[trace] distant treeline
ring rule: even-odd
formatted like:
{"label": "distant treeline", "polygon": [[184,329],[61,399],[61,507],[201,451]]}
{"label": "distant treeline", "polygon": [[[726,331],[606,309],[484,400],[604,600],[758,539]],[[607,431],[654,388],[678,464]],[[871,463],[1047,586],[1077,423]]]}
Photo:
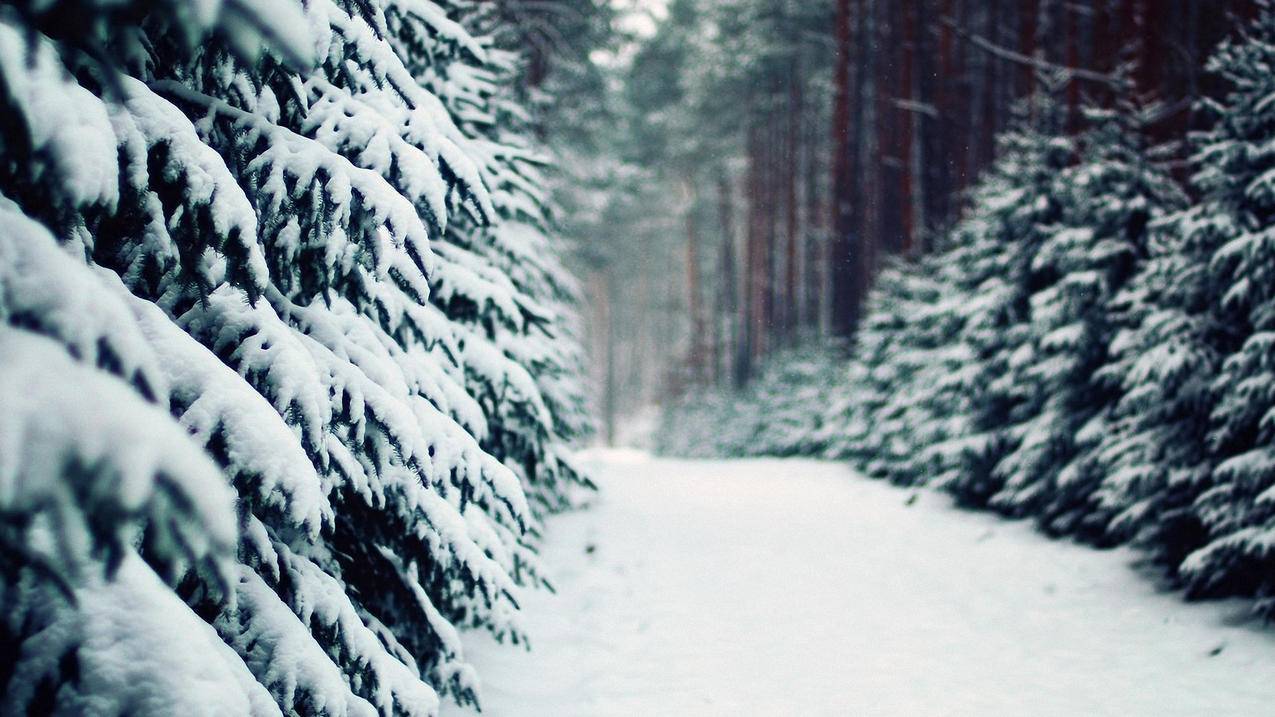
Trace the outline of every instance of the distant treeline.
{"label": "distant treeline", "polygon": [[1044,531],[1103,545],[1135,542],[1192,597],[1248,596],[1266,618],[1275,613],[1275,194],[1275,15],[1263,1],[1249,19],[1211,52],[1206,75],[1191,82],[1214,88],[1189,119],[1199,128],[1189,133],[1147,79],[1180,72],[1144,49],[1170,33],[1144,33],[1119,44],[1124,61],[1094,80],[1105,92],[1074,100],[1059,68],[1044,67],[1029,96],[1007,115],[1008,128],[998,136],[994,159],[969,192],[965,210],[952,229],[930,235],[931,250],[914,258],[889,257],[865,302],[848,361],[832,350],[782,356],[744,392],[716,389],[692,393],[666,415],[661,446],[671,452],[710,454],[804,454],[849,459],[869,474],[907,485],[939,485],[964,504],[1036,520]]}
{"label": "distant treeline", "polygon": [[[1013,105],[1040,89],[1056,97],[1067,136],[1085,130],[1083,107],[1113,107],[1116,68],[1128,63],[1138,95],[1156,103],[1146,131],[1151,139],[1169,142],[1206,125],[1198,100],[1218,93],[1218,80],[1203,70],[1211,48],[1256,14],[1254,0],[766,0],[673,0],[655,36],[644,40],[607,91],[559,68],[556,80],[576,83],[557,97],[574,102],[548,125],[570,145],[579,201],[568,201],[568,215],[588,261],[595,380],[609,415],[701,385],[746,384],[766,358],[813,335],[851,337],[874,279],[891,256],[918,257],[934,248],[969,204],[969,190],[997,155],[997,138],[1010,127]],[[1179,150],[1168,169],[1179,182],[1186,179],[1185,152]],[[579,140],[580,117],[604,114]]]}

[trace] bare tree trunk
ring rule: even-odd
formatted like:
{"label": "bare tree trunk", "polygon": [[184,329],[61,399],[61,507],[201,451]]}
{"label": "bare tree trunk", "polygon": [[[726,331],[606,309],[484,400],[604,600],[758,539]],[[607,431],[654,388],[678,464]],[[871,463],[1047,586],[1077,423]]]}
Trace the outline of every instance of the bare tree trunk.
{"label": "bare tree trunk", "polygon": [[802,104],[801,77],[799,64],[794,60],[789,85],[785,146],[786,150],[782,158],[785,187],[785,259],[783,287],[783,333],[786,340],[796,335],[799,324],[799,293],[801,278],[798,269],[799,265],[798,248],[800,234],[798,193],[799,151],[801,136]]}
{"label": "bare tree trunk", "polygon": [[721,237],[719,263],[720,268],[719,287],[719,320],[725,324],[722,333],[722,371],[737,385],[742,385],[743,377],[739,376],[736,370],[739,363],[742,333],[738,305],[738,291],[736,235],[734,224],[734,205],[732,185],[727,171],[719,169],[718,184],[718,212]]}
{"label": "bare tree trunk", "polygon": [[[1080,19],[1075,8],[1065,5],[1063,11],[1066,16],[1066,66],[1074,68],[1080,67],[1080,53],[1079,49],[1080,37]],[[1068,84],[1066,95],[1066,130],[1070,133],[1078,132],[1080,125],[1080,83],[1073,79]]]}
{"label": "bare tree trunk", "polygon": [[763,240],[761,236],[760,202],[759,131],[754,120],[749,127],[746,155],[748,163],[746,172],[745,191],[748,205],[745,237],[744,298],[740,305],[743,312],[741,338],[742,349],[739,353],[736,369],[741,385],[751,375],[759,341],[759,325],[762,314],[761,296],[763,291],[761,268],[761,252]]}
{"label": "bare tree trunk", "polygon": [[925,17],[925,0],[913,0],[909,21],[911,42],[912,66],[909,78],[912,98],[915,104],[927,111],[913,111],[911,115],[912,130],[911,135],[912,146],[909,152],[911,163],[909,170],[912,178],[911,207],[913,232],[912,249],[913,253],[924,253],[928,249],[926,242],[929,226],[929,210],[928,195],[930,190],[929,153],[927,113],[931,106],[931,98],[927,91],[927,83],[923,81],[931,67],[925,32],[918,27],[919,19]]}
{"label": "bare tree trunk", "polygon": [[594,347],[595,355],[600,354],[602,367],[600,381],[602,394],[600,407],[603,415],[603,439],[608,446],[614,446],[616,438],[617,384],[615,353],[615,330],[616,318],[612,312],[611,296],[612,290],[608,273],[604,270],[594,270],[591,275],[592,295],[596,303],[594,310],[595,326],[602,328],[599,335],[594,336]]}
{"label": "bare tree trunk", "polygon": [[823,254],[828,224],[821,199],[820,177],[822,168],[818,159],[827,152],[820,139],[823,135],[822,117],[819,104],[815,102],[806,102],[803,120],[803,202],[804,210],[802,243],[803,300],[803,325],[815,330],[820,335],[826,334],[827,327],[824,321],[825,297],[822,278],[825,266]]}
{"label": "bare tree trunk", "polygon": [[954,213],[951,199],[962,187],[961,174],[955,151],[960,115],[955,99],[959,96],[955,86],[960,80],[956,55],[955,36],[953,28],[955,4],[954,0],[941,0],[939,13],[941,21],[938,40],[938,73],[934,81],[934,93],[938,121],[935,133],[935,157],[939,160],[933,163],[937,219],[942,223],[952,220]]}
{"label": "bare tree trunk", "polygon": [[[642,311],[638,318],[636,335],[627,353],[631,367],[627,373],[638,388],[648,391],[637,396],[639,405],[653,401],[656,397],[652,392],[658,384],[660,356],[653,349],[660,334],[660,327],[655,324],[656,317],[663,317],[666,312],[658,312]],[[652,278],[650,272],[641,272],[638,277],[635,305],[641,307],[650,307]]]}
{"label": "bare tree trunk", "polygon": [[916,73],[916,0],[902,0],[901,12],[902,18],[902,60],[898,85],[906,95],[910,108],[899,110],[896,114],[899,118],[900,180],[901,252],[904,256],[913,253],[915,238],[924,220],[916,206],[918,196],[917,185],[920,179],[919,162],[920,150],[917,144],[920,137],[919,119],[921,115],[915,108],[918,104]]}
{"label": "bare tree trunk", "polygon": [[773,86],[770,95],[772,101],[766,122],[767,140],[765,144],[763,230],[763,285],[764,289],[762,319],[760,335],[762,339],[757,358],[764,359],[776,347],[778,337],[783,334],[782,319],[778,314],[782,301],[778,284],[779,272],[779,240],[782,227],[781,198],[783,174],[782,162],[782,142],[783,134],[778,103],[778,88]]}
{"label": "bare tree trunk", "polygon": [[692,385],[699,385],[703,381],[706,367],[705,354],[706,326],[703,307],[701,284],[701,273],[698,243],[698,228],[696,224],[696,194],[693,179],[683,178],[682,186],[687,209],[685,219],[686,249],[687,308],[690,321],[690,335],[688,345],[687,367],[688,377]]}
{"label": "bare tree trunk", "polygon": [[[980,120],[971,126],[979,131],[977,144],[978,150],[975,167],[980,169],[990,164],[995,154],[995,142],[1003,106],[1000,100],[1000,85],[1002,80],[1001,59],[989,56],[985,57],[984,76],[982,80]],[[1002,44],[1001,29],[1002,31],[1001,16],[1002,0],[987,0],[986,34],[992,43],[998,45]]]}
{"label": "bare tree trunk", "polygon": [[[1042,59],[1038,55],[1038,31],[1039,15],[1038,0],[1023,0],[1020,6],[1020,29],[1018,41],[1018,49],[1024,56]],[[1018,94],[1022,97],[1031,97],[1036,89],[1037,69],[1033,67],[1024,65],[1019,69]]]}
{"label": "bare tree trunk", "polygon": [[837,0],[834,28],[836,47],[834,77],[833,131],[832,130],[833,168],[831,184],[832,232],[829,255],[825,270],[831,289],[831,313],[833,334],[848,336],[853,332],[858,308],[858,296],[852,235],[853,230],[854,172],[852,160],[851,97],[850,67],[852,61],[851,0]]}
{"label": "bare tree trunk", "polygon": [[[960,92],[952,105],[955,128],[950,144],[951,160],[957,168],[958,181],[955,186],[955,190],[962,191],[972,184],[976,165],[971,163],[972,153],[967,149],[975,143],[971,139],[971,132],[975,94],[974,81],[975,64],[966,43],[960,43],[956,48],[953,58],[954,77],[958,78]],[[963,27],[968,26],[970,18],[969,4],[975,0],[955,0],[957,6],[956,14],[959,18],[958,23]]]}
{"label": "bare tree trunk", "polygon": [[[881,112],[885,90],[881,87],[879,59],[864,42],[858,75],[861,79],[859,86],[861,110],[859,128],[860,168],[860,191],[859,223],[853,276],[856,313],[860,307],[868,289],[875,266],[877,249],[883,232],[882,218],[884,154],[886,150],[883,138]],[[879,0],[866,0],[863,9],[862,38],[878,38]]]}

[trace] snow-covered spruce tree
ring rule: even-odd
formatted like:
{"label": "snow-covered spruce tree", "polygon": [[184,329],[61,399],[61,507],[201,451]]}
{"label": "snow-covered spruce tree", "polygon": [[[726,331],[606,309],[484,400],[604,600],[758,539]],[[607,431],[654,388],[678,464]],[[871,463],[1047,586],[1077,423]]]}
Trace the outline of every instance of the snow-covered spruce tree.
{"label": "snow-covered spruce tree", "polygon": [[[844,364],[844,354],[840,347],[830,343],[812,341],[778,352],[768,359],[757,376],[742,390],[719,388],[693,393],[683,400],[684,410],[700,418],[695,422],[700,440],[716,444],[715,454],[721,456],[793,456],[818,454],[823,449],[818,438],[823,417],[820,407],[825,402],[827,387],[839,384]],[[665,427],[664,435],[670,437],[684,430],[675,419]]]}
{"label": "snow-covered spruce tree", "polygon": [[[126,202],[123,187],[145,173],[144,134],[120,104],[107,104],[68,73],[65,58],[81,59],[87,87],[100,87],[102,46],[107,40],[127,43],[135,28],[124,4],[89,25],[59,22],[65,15],[96,10],[69,2],[7,5],[0,20],[0,103],[6,120],[0,130],[0,295],[0,352],[6,402],[2,428],[4,570],[1,575],[4,713],[118,714],[123,711],[187,712],[204,708],[213,693],[228,712],[267,714],[274,705],[239,658],[159,579],[198,573],[224,594],[236,578],[231,562],[236,535],[233,493],[196,438],[169,415],[165,357],[153,345],[118,277],[84,260],[96,237],[91,229]],[[213,29],[213,17],[187,17],[181,4],[154,7],[155,18],[187,28],[186,41]],[[205,181],[188,217],[206,218],[222,177],[202,170],[199,156],[187,157]],[[211,271],[249,265],[240,244]],[[63,39],[56,44],[39,30],[53,26]],[[320,519],[299,504],[300,523]],[[132,174],[121,169],[121,158],[132,162]]]}
{"label": "snow-covered spruce tree", "polygon": [[[569,505],[569,488],[590,483],[572,462],[566,441],[589,432],[582,382],[583,367],[573,310],[578,293],[549,236],[553,226],[553,210],[541,171],[549,160],[532,144],[529,116],[516,99],[514,80],[522,58],[506,35],[515,29],[502,26],[497,6],[463,2],[456,21],[431,15],[433,6],[404,3],[391,9],[388,16],[394,42],[418,81],[437,95],[471,140],[469,145],[500,221],[484,224],[467,215],[456,216],[434,249],[438,258],[455,269],[436,273],[431,300],[454,321],[469,388],[491,420],[482,446],[519,474],[529,495],[540,509],[560,509]],[[459,53],[464,62],[437,63],[428,58]],[[475,30],[472,37],[460,24]]]}
{"label": "snow-covered spruce tree", "polygon": [[692,388],[673,405],[664,410],[655,442],[661,451],[670,455],[690,457],[807,456],[822,453],[824,410],[828,390],[844,384],[844,349],[834,344],[813,341],[778,353],[769,359],[755,378],[741,390],[728,385]]}
{"label": "snow-covered spruce tree", "polygon": [[833,404],[834,417],[825,425],[830,456],[854,458],[866,472],[906,485],[936,482],[945,486],[960,475],[970,454],[972,406],[969,393],[983,375],[962,332],[969,317],[984,314],[982,286],[1002,273],[1005,255],[1001,247],[977,239],[986,236],[987,223],[973,215],[951,230],[932,254],[911,262],[902,260],[884,268],[870,297],[850,367],[850,381]]}
{"label": "snow-covered spruce tree", "polygon": [[1128,279],[1143,245],[1148,222],[1181,204],[1181,199],[1171,180],[1148,163],[1134,124],[1141,114],[1132,102],[1122,100],[1115,109],[1089,111],[1090,128],[1079,137],[1080,161],[1065,170],[1056,190],[1060,215],[1031,259],[1028,341],[1019,348],[1010,373],[1024,399],[1011,450],[998,468],[1007,482],[992,503],[1013,515],[1040,514],[1045,529],[1057,533],[1074,532],[1085,520],[1090,538],[1105,535],[1105,521],[1092,513],[1087,501],[1100,475],[1091,465],[1077,462],[1078,442],[1093,442],[1107,436],[1102,421],[1113,394],[1094,372],[1105,363],[1115,326],[1110,298]]}
{"label": "snow-covered spruce tree", "polygon": [[[0,361],[31,398],[6,417],[3,431],[6,559],[3,579],[5,712],[186,714],[215,705],[232,714],[433,714],[441,691],[472,702],[477,679],[462,657],[455,627],[473,624],[516,639],[516,581],[535,560],[521,540],[532,519],[516,474],[481,446],[502,417],[471,394],[474,357],[462,350],[467,328],[430,303],[431,288],[500,273],[478,257],[469,264],[434,255],[436,242],[458,216],[470,215],[474,226],[500,218],[483,176],[484,153],[415,77],[386,17],[406,7],[432,23],[400,31],[461,35],[434,3],[377,0],[246,3],[83,3],[15,3],[0,16],[1,190],[6,243],[0,245]],[[441,66],[457,57],[441,51],[430,59]]]}
{"label": "snow-covered spruce tree", "polygon": [[715,386],[691,390],[661,412],[652,443],[663,454],[690,458],[709,458],[729,456],[734,447],[748,444],[743,437],[752,435],[757,425],[754,405],[745,399],[744,393],[729,387]]}
{"label": "snow-covered spruce tree", "polygon": [[1144,312],[1133,291],[1123,291],[1147,254],[1149,228],[1185,203],[1185,196],[1164,167],[1165,148],[1147,147],[1143,120],[1158,111],[1153,103],[1138,102],[1133,93],[1131,67],[1118,74],[1119,88],[1115,108],[1086,110],[1087,130],[1080,136],[1080,161],[1065,172],[1061,187],[1062,221],[1035,259],[1033,269],[1042,276],[1041,287],[1032,297],[1033,357],[1021,370],[1039,396],[1040,413],[1030,421],[1032,440],[1019,445],[1013,458],[1019,477],[1015,492],[1004,497],[1020,510],[1036,514],[1046,532],[1077,535],[1087,540],[1109,541],[1110,506],[1094,500],[1098,484],[1115,469],[1124,445],[1126,419],[1118,408],[1121,375],[1135,356],[1112,354],[1117,334]]}
{"label": "snow-covered spruce tree", "polygon": [[1091,509],[1108,522],[1107,532],[1115,539],[1130,539],[1171,570],[1202,540],[1201,526],[1191,513],[1191,505],[1211,471],[1205,444],[1208,414],[1213,401],[1210,383],[1218,368],[1217,330],[1224,325],[1215,314],[1207,268],[1209,257],[1218,237],[1210,232],[1183,232],[1185,219],[1197,211],[1193,208],[1150,225],[1145,260],[1127,286],[1112,299],[1113,314],[1128,325],[1117,332],[1110,345],[1110,362],[1094,376],[1100,385],[1112,386],[1118,398],[1114,406],[1079,438],[1088,444],[1099,430],[1106,432],[1095,448],[1085,450],[1076,469],[1102,476]]}
{"label": "snow-covered spruce tree", "polygon": [[[1187,485],[1173,490],[1177,502],[1198,495],[1190,509],[1189,525],[1198,525],[1207,544],[1187,557],[1179,569],[1191,595],[1237,594],[1258,596],[1260,611],[1275,616],[1275,414],[1275,363],[1271,362],[1275,343],[1275,123],[1275,9],[1263,1],[1258,17],[1240,38],[1223,43],[1208,65],[1229,84],[1230,91],[1221,102],[1211,105],[1216,124],[1199,140],[1193,181],[1204,200],[1178,220],[1175,227],[1189,247],[1207,251],[1207,271],[1201,270],[1194,283],[1208,291],[1209,307],[1187,306],[1207,345],[1216,348],[1224,358],[1207,394],[1210,398],[1207,449],[1214,466],[1203,482],[1199,473],[1189,475]],[[1209,375],[1198,371],[1194,380],[1205,380]]]}
{"label": "snow-covered spruce tree", "polygon": [[867,470],[868,463],[878,457],[886,447],[887,434],[878,430],[876,422],[890,400],[891,393],[898,380],[896,362],[899,343],[907,318],[898,299],[907,295],[910,276],[904,264],[896,263],[886,267],[875,280],[864,304],[864,314],[855,337],[844,374],[827,405],[822,427],[816,435],[816,442],[824,447],[824,455],[829,458],[846,459]]}
{"label": "snow-covered spruce tree", "polygon": [[978,240],[988,229],[983,217],[971,216],[964,220],[940,241],[928,271],[935,281],[936,294],[933,303],[921,309],[917,318],[926,326],[925,367],[919,374],[915,387],[917,405],[913,409],[917,423],[913,430],[914,450],[901,467],[908,482],[950,486],[963,474],[983,441],[972,427],[975,414],[973,402],[987,376],[973,354],[978,342],[971,341],[980,322],[996,315],[987,308],[1001,296],[995,292],[983,293],[988,288],[1004,288],[998,279],[1007,257],[1002,248]]}
{"label": "snow-covered spruce tree", "polygon": [[968,288],[961,283],[970,267],[961,260],[963,247],[914,260],[894,259],[883,268],[871,290],[845,375],[839,381],[817,439],[828,457],[849,458],[868,474],[907,485],[925,482],[943,471],[938,448],[965,432],[957,428],[964,413],[958,409],[960,387],[970,362],[960,358],[966,347],[955,340],[962,320],[959,308],[968,303]]}
{"label": "snow-covered spruce tree", "polygon": [[958,231],[971,277],[970,300],[964,308],[959,340],[975,369],[963,375],[957,390],[965,395],[965,407],[970,413],[958,420],[964,433],[942,444],[943,453],[960,452],[957,466],[943,476],[943,485],[967,505],[985,505],[1009,483],[1013,490],[1016,465],[1004,459],[1018,446],[1032,438],[1029,423],[1040,408],[1031,381],[1020,369],[1031,359],[1030,299],[1039,277],[1033,272],[1033,261],[1061,218],[1059,175],[1073,161],[1074,143],[1062,134],[1061,114],[1047,95],[1038,94],[1021,104],[1015,128],[1001,137],[1000,156],[982,178],[972,194],[969,215]]}
{"label": "snow-covered spruce tree", "polygon": [[908,472],[916,443],[912,422],[923,409],[918,403],[921,383],[929,366],[926,350],[930,348],[928,312],[938,298],[937,284],[924,268],[897,257],[889,262],[878,277],[866,303],[866,310],[851,357],[850,383],[834,402],[820,441],[831,455],[851,459],[870,475],[903,483],[912,482]]}
{"label": "snow-covered spruce tree", "polygon": [[825,448],[820,437],[829,387],[837,385],[844,380],[845,349],[835,342],[811,341],[805,344],[778,353],[771,359],[751,388],[750,400],[755,406],[753,413],[758,418],[755,439],[740,447],[743,455],[790,456],[806,456],[821,454]]}
{"label": "snow-covered spruce tree", "polygon": [[903,485],[920,484],[945,471],[944,454],[935,448],[964,433],[958,391],[964,370],[968,366],[967,347],[955,339],[964,320],[959,309],[968,299],[962,273],[966,268],[958,251],[942,251],[887,270],[898,272],[901,280],[881,284],[884,290],[894,289],[889,300],[873,304],[875,310],[894,314],[894,345],[888,358],[890,383],[879,387],[884,399],[868,422],[881,443],[864,467],[867,472]]}
{"label": "snow-covered spruce tree", "polygon": [[850,363],[848,382],[835,398],[821,438],[830,457],[850,458],[871,475],[904,484],[934,482],[955,493],[962,502],[981,506],[998,492],[1005,479],[997,466],[1019,439],[1010,426],[1031,416],[1027,388],[1014,382],[1011,367],[1023,358],[1023,346],[1033,340],[1030,331],[1031,259],[1062,216],[1055,194],[1060,172],[1072,161],[1073,145],[1060,135],[1057,114],[1047,97],[1039,96],[1021,107],[1017,130],[1002,138],[1001,156],[972,192],[968,214],[940,244],[935,255],[913,262],[899,261],[883,269],[869,297]]}

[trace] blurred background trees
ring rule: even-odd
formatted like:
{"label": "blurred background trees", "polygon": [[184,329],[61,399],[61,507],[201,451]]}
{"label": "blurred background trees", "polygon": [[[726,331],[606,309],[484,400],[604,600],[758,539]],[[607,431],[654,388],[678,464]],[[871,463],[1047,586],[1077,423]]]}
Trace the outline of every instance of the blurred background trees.
{"label": "blurred background trees", "polygon": [[[573,5],[560,26],[546,82],[572,84],[547,111],[549,140],[564,153],[572,179],[563,199],[584,267],[595,387],[604,415],[624,415],[697,386],[744,385],[770,355],[810,340],[852,336],[874,277],[889,257],[923,255],[959,217],[974,181],[997,155],[997,139],[1011,124],[1011,106],[1048,84],[1069,136],[1085,130],[1084,107],[1110,107],[1115,101],[1115,71],[1128,63],[1134,92],[1149,105],[1146,132],[1152,143],[1180,139],[1199,124],[1195,103],[1217,85],[1203,70],[1207,54],[1242,19],[1254,16],[1253,0],[1081,0],[829,0],[670,0],[663,2]],[[1180,180],[1187,171],[1181,150],[1169,166]],[[605,22],[637,32],[598,33]]]}

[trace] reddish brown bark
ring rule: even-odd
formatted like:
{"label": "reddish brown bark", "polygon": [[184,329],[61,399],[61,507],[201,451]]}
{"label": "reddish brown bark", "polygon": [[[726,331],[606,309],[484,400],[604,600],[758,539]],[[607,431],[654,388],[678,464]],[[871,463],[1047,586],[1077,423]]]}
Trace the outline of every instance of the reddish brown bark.
{"label": "reddish brown bark", "polygon": [[799,289],[801,285],[801,277],[798,268],[798,244],[800,240],[798,192],[798,175],[800,168],[800,150],[803,107],[800,72],[798,65],[794,61],[789,82],[787,121],[787,132],[785,142],[786,151],[781,161],[784,165],[785,195],[785,269],[783,293],[783,327],[786,337],[795,334],[797,329]]}
{"label": "reddish brown bark", "polygon": [[688,311],[691,323],[691,333],[687,362],[689,377],[693,384],[701,383],[705,379],[706,369],[706,327],[701,286],[701,271],[698,244],[698,232],[695,213],[696,200],[693,181],[685,178],[683,185],[688,208],[685,219],[686,243],[686,267]]}
{"label": "reddish brown bark", "polygon": [[[1020,51],[1024,56],[1035,57],[1038,51],[1038,35],[1039,9],[1038,0],[1024,0],[1021,4],[1021,12],[1018,42]],[[1034,93],[1036,88],[1036,71],[1033,67],[1024,66],[1019,69],[1018,74],[1017,92],[1023,97],[1028,97]]]}
{"label": "reddish brown bark", "polygon": [[[915,196],[915,185],[919,178],[915,173],[914,160],[917,149],[914,145],[917,129],[916,122],[919,117],[917,108],[905,109],[898,120],[900,175],[900,198],[898,211],[901,215],[901,241],[900,252],[906,256],[912,253],[918,227],[914,204]],[[902,0],[902,61],[898,86],[903,88],[912,106],[917,104],[915,75],[916,55],[916,5],[918,0]]]}
{"label": "reddish brown bark", "polygon": [[853,173],[851,137],[851,93],[850,82],[852,7],[851,0],[837,0],[834,25],[835,53],[832,141],[833,152],[831,185],[832,239],[829,264],[825,270],[829,272],[832,287],[831,328],[836,335],[847,336],[853,331],[858,308],[857,291],[853,278],[855,259],[852,248],[851,235],[853,228]]}
{"label": "reddish brown bark", "polygon": [[[1066,66],[1073,68],[1080,68],[1080,54],[1079,50],[1080,38],[1080,19],[1076,10],[1069,6],[1064,6],[1066,30]],[[1066,119],[1068,131],[1075,132],[1079,130],[1081,96],[1080,91],[1080,82],[1073,78],[1068,84],[1066,92]]]}
{"label": "reddish brown bark", "polygon": [[765,254],[767,249],[765,201],[765,156],[761,122],[754,121],[749,129],[747,185],[748,215],[745,260],[746,291],[745,296],[745,331],[748,348],[743,369],[744,375],[750,375],[756,362],[764,354],[765,342],[767,296],[769,288]]}
{"label": "reddish brown bark", "polygon": [[[776,280],[777,250],[781,219],[780,212],[781,181],[783,176],[782,157],[782,127],[777,107],[770,107],[766,121],[766,141],[763,147],[764,164],[762,206],[760,215],[762,244],[759,282],[762,302],[756,358],[760,360],[768,354],[774,344],[774,335],[780,327],[777,322],[778,288]],[[776,97],[778,88],[772,88],[772,97]]]}
{"label": "reddish brown bark", "polygon": [[742,386],[747,377],[746,373],[741,374],[738,369],[747,364],[741,357],[748,351],[742,328],[744,318],[739,315],[738,284],[736,264],[737,258],[734,217],[735,213],[732,184],[724,169],[718,177],[718,210],[721,239],[719,253],[720,277],[719,295],[720,309],[718,314],[724,325],[722,338],[723,352],[721,367],[723,375],[729,375],[736,386]]}

